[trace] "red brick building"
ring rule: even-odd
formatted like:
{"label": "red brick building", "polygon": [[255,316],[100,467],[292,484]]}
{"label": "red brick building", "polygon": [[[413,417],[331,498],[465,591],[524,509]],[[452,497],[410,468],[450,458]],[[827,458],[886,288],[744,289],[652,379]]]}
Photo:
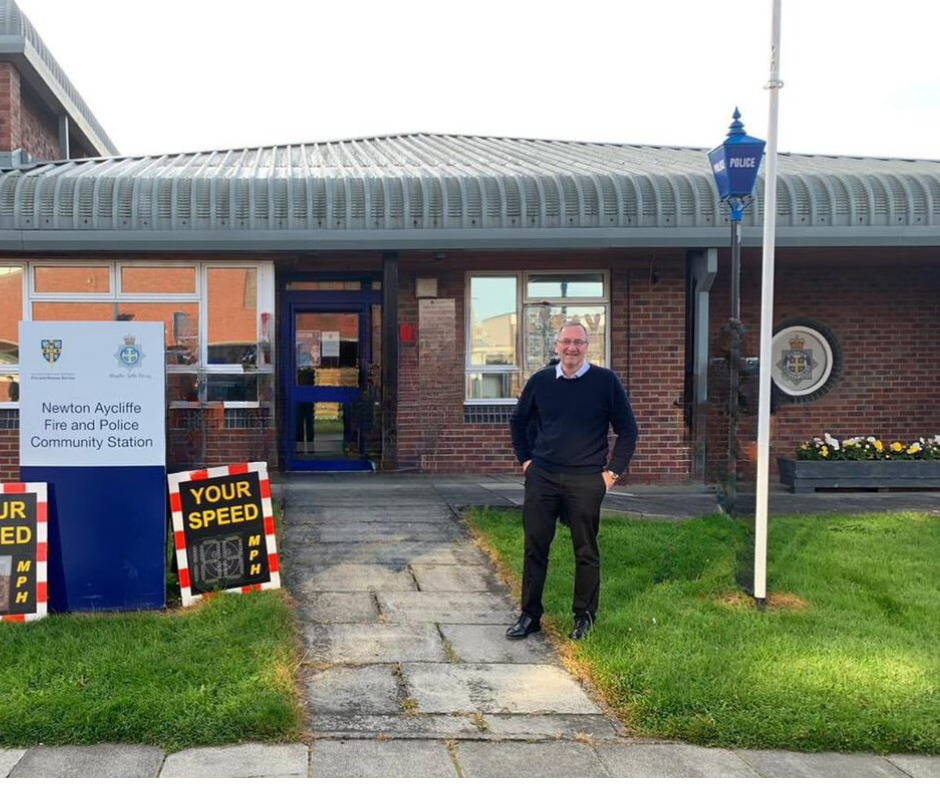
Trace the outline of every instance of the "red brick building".
{"label": "red brick building", "polygon": [[[717,199],[704,150],[532,140],[412,135],[240,150],[133,157],[118,157],[60,70],[30,66],[30,58],[55,63],[12,2],[5,3],[7,34],[24,39],[24,55],[0,55],[0,186],[0,476],[17,477],[17,397],[19,320],[159,320],[167,334],[169,465],[182,468],[261,458],[284,470],[377,468],[444,473],[514,471],[507,424],[515,397],[529,375],[549,361],[553,333],[564,319],[580,319],[592,329],[591,357],[616,371],[630,392],[642,433],[629,482],[678,483],[716,479],[724,463],[726,375],[719,337],[728,309],[728,215]],[[785,456],[814,433],[909,438],[940,432],[935,403],[940,374],[940,162],[782,154],[779,161],[775,324],[782,344],[771,360],[780,389],[773,418],[772,451]],[[744,222],[743,291],[746,357],[757,357],[762,183]],[[58,86],[36,84],[37,74],[57,74]],[[753,431],[754,414],[746,415],[743,436]]]}

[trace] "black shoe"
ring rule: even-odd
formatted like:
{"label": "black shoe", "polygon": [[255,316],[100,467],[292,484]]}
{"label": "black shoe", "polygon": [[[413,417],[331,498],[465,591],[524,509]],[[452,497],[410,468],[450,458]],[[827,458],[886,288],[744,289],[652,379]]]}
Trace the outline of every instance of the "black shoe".
{"label": "black shoe", "polygon": [[513,625],[506,630],[505,636],[510,639],[522,639],[535,632],[541,631],[540,621],[527,614],[522,614],[514,625]]}
{"label": "black shoe", "polygon": [[588,635],[593,625],[593,621],[590,616],[587,616],[576,619],[574,628],[570,636],[572,640],[579,641],[585,639]]}

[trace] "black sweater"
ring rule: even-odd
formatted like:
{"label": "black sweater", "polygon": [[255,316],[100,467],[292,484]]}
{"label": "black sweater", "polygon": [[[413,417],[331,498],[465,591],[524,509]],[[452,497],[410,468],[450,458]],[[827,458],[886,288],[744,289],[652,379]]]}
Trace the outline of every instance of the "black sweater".
{"label": "black sweater", "polygon": [[[510,422],[514,450],[520,463],[530,460],[548,472],[582,474],[599,473],[606,467],[618,474],[623,473],[634,454],[638,432],[636,421],[625,390],[616,375],[608,369],[591,365],[586,373],[578,378],[557,378],[556,367],[549,367],[533,374],[524,388]],[[608,426],[612,426],[617,438],[608,464]],[[533,419],[539,425],[534,445],[530,445],[529,424]]]}

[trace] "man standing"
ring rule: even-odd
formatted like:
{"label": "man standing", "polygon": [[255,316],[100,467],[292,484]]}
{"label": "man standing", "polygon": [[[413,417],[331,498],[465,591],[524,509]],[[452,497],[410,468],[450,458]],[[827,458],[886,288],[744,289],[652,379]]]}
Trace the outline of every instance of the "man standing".
{"label": "man standing", "polygon": [[[549,552],[560,512],[567,513],[575,551],[576,570],[573,608],[575,624],[571,637],[578,641],[587,636],[597,617],[600,582],[600,558],[597,538],[602,498],[626,469],[634,453],[638,431],[636,421],[623,386],[613,371],[587,363],[589,333],[581,323],[567,322],[560,329],[554,346],[561,363],[534,373],[525,386],[511,420],[512,444],[526,477],[524,512],[525,546],[521,614],[517,622],[505,632],[508,638],[519,639],[539,630]],[[528,426],[533,419],[539,424],[535,443],[530,445]],[[612,426],[617,438],[608,462],[608,430]]]}

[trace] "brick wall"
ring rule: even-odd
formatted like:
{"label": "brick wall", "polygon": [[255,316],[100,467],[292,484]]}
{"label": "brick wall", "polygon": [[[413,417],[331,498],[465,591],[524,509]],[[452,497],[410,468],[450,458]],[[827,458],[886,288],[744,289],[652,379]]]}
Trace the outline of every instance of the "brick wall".
{"label": "brick wall", "polygon": [[12,63],[4,62],[0,64],[0,151],[13,151],[21,149],[34,158],[54,160],[59,158],[58,118],[46,108],[36,94],[22,82],[18,71]]}
{"label": "brick wall", "polygon": [[0,483],[19,481],[19,427],[4,427],[0,428]]}
{"label": "brick wall", "polygon": [[57,160],[61,158],[59,144],[59,125],[58,118],[44,106],[38,96],[25,86],[21,84],[21,140],[19,146],[34,159]]}
{"label": "brick wall", "polygon": [[[940,388],[940,293],[939,254],[933,250],[836,250],[823,252],[777,250],[774,324],[793,318],[807,318],[821,322],[831,329],[842,349],[843,364],[830,391],[809,404],[778,404],[771,424],[772,474],[777,473],[776,456],[792,457],[799,443],[827,431],[839,438],[873,434],[892,439],[908,439],[940,433],[940,411],[937,407],[937,392]],[[744,355],[759,356],[760,260],[758,251],[746,250],[742,280],[742,319],[749,328]],[[723,376],[716,380],[714,366],[709,374],[713,405],[709,419],[709,477],[715,479],[727,455],[724,432],[726,420],[721,401],[727,388]],[[728,313],[727,261],[722,257],[719,264],[722,272],[713,286],[711,320],[712,356],[718,355],[717,335]],[[740,436],[746,456],[749,442],[756,440],[756,412],[743,420]],[[745,465],[745,475],[753,474],[753,464]]]}
{"label": "brick wall", "polygon": [[0,62],[0,151],[12,151],[21,147],[22,131],[22,116],[20,96],[20,74],[13,64],[5,62]]}
{"label": "brick wall", "polygon": [[[464,422],[466,271],[539,270],[583,268],[611,270],[611,365],[629,389],[641,430],[640,444],[628,477],[632,483],[679,482],[688,481],[690,456],[681,409],[674,404],[682,399],[685,358],[685,271],[683,255],[620,253],[449,253],[444,261],[417,255],[401,257],[399,322],[417,325],[419,339],[415,345],[402,344],[400,362],[398,427],[400,467],[433,472],[462,473],[515,473],[519,469],[511,448],[508,423],[480,424]],[[437,277],[439,301],[452,302],[453,316],[436,306],[420,308],[414,292],[416,277]],[[443,325],[452,318],[452,327]]]}

